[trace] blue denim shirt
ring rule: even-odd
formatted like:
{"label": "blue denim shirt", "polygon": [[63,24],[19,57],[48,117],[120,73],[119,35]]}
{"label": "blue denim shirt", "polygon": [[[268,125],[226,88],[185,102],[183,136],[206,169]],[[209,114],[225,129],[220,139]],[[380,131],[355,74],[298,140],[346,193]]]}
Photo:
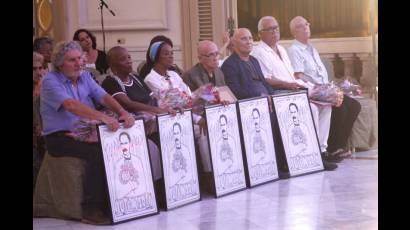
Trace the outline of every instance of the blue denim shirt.
{"label": "blue denim shirt", "polygon": [[92,108],[95,108],[94,104],[92,99],[100,103],[103,97],[107,94],[105,90],[100,87],[92,78],[89,72],[85,71],[82,72],[79,78],[77,86],[78,91],[73,89],[72,82],[60,72],[54,71],[50,71],[44,78],[42,82],[41,91],[40,112],[42,117],[43,127],[42,134],[45,135],[58,131],[72,131],[75,123],[79,120],[80,117],[66,110],[63,106],[63,102],[67,99],[75,99]]}

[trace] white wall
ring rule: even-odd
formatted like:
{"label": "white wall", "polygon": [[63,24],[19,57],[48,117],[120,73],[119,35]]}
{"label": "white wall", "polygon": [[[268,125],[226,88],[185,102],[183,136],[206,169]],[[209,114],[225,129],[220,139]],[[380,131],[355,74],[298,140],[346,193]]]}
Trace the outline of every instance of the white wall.
{"label": "white wall", "polygon": [[[103,10],[106,45],[106,52],[112,47],[118,45],[124,46],[130,51],[134,64],[135,71],[140,62],[145,59],[145,54],[151,39],[157,35],[164,35],[168,37],[173,41],[174,47],[174,60],[176,64],[182,67],[183,59],[181,44],[182,42],[182,34],[181,9],[179,0],[153,0],[149,1],[143,0],[105,0],[110,8],[117,16],[112,16],[110,12],[105,8]],[[79,0],[67,1],[67,14],[66,23],[69,36],[67,39],[71,40],[75,31],[79,28],[84,28],[89,29],[94,33],[97,38],[97,48],[103,50],[103,38],[101,28],[100,10],[98,8],[99,1]],[[122,44],[117,44],[119,39],[126,41]]]}
{"label": "white wall", "polygon": [[[330,38],[314,39],[310,39],[309,42],[317,49],[319,53],[372,53],[372,37],[350,37],[348,38]],[[279,43],[286,48],[292,44],[293,40],[283,40]],[[376,45],[377,43],[377,36],[376,38]],[[376,49],[377,52],[377,46]]]}

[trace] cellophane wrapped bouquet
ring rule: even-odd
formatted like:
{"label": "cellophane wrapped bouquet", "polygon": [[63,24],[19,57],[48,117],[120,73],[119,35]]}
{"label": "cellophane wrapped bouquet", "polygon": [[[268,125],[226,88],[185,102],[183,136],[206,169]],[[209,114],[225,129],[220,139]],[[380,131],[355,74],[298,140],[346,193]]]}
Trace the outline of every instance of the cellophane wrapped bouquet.
{"label": "cellophane wrapped bouquet", "polygon": [[[70,132],[66,134],[66,135],[75,139],[75,140],[90,143],[97,143],[98,141],[97,125],[102,123],[100,121],[86,118],[80,118],[74,125],[74,129]],[[155,115],[151,113],[147,112],[139,112],[137,113],[129,113],[136,119],[143,119],[144,121],[147,135],[148,135],[156,131],[157,127],[156,124]],[[113,118],[118,120],[118,115],[111,111],[103,108],[99,111]]]}
{"label": "cellophane wrapped bouquet", "polygon": [[172,89],[164,90],[159,91],[155,96],[158,100],[158,106],[161,108],[191,108],[192,106],[192,97],[185,92],[175,88]]}
{"label": "cellophane wrapped bouquet", "polygon": [[361,88],[360,86],[353,83],[347,79],[344,79],[343,81],[336,83],[341,89],[345,95],[354,96],[362,95],[361,94]]}
{"label": "cellophane wrapped bouquet", "polygon": [[309,98],[316,101],[328,103],[335,106],[340,106],[343,100],[343,91],[333,82],[325,84],[317,85],[316,85],[312,88],[309,91]]}
{"label": "cellophane wrapped bouquet", "polygon": [[[73,138],[78,141],[86,142],[90,143],[94,143],[98,142],[97,125],[101,123],[100,121],[86,118],[81,118],[74,124],[74,128],[71,132],[66,134],[68,136]],[[105,109],[104,109],[100,111],[108,116],[118,119],[118,116],[113,112],[109,110]]]}
{"label": "cellophane wrapped bouquet", "polygon": [[202,86],[193,92],[192,96],[193,104],[192,109],[194,113],[201,115],[204,113],[204,106],[210,105],[217,104],[221,102],[220,96],[218,90],[210,83]]}

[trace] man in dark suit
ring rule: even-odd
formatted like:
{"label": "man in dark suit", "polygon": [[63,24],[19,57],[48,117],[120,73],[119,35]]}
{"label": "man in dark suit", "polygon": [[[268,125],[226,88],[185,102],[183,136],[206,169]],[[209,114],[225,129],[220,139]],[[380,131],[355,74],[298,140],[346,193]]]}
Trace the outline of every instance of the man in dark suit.
{"label": "man in dark suit", "polygon": [[264,77],[260,66],[256,58],[250,55],[253,47],[253,39],[250,31],[246,28],[240,28],[233,33],[232,42],[234,53],[228,57],[221,67],[225,77],[225,81],[227,85],[238,99],[243,99],[273,94],[274,90],[266,81]]}
{"label": "man in dark suit", "polygon": [[194,91],[201,86],[206,84],[211,83],[215,86],[225,86],[224,76],[223,72],[219,69],[218,64],[220,54],[216,45],[214,42],[207,40],[203,40],[198,43],[198,60],[200,61],[183,75],[183,79],[193,92]]}

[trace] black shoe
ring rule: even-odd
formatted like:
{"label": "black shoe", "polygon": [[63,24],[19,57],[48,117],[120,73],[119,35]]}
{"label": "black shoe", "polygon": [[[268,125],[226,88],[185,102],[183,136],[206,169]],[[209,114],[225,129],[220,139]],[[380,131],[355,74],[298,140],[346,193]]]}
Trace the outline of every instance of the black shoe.
{"label": "black shoe", "polygon": [[336,154],[330,153],[326,151],[321,153],[322,159],[327,161],[329,162],[338,163],[342,161],[343,159],[343,157],[341,157]]}
{"label": "black shoe", "polygon": [[337,164],[330,162],[324,159],[322,159],[323,164],[324,168],[324,170],[328,171],[332,171],[336,169],[338,167]]}
{"label": "black shoe", "polygon": [[284,171],[278,170],[279,178],[282,179],[286,179],[290,178],[290,173],[288,171]]}

